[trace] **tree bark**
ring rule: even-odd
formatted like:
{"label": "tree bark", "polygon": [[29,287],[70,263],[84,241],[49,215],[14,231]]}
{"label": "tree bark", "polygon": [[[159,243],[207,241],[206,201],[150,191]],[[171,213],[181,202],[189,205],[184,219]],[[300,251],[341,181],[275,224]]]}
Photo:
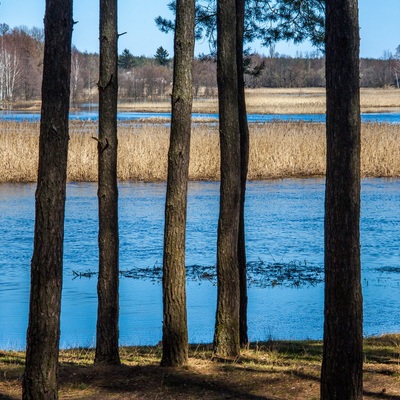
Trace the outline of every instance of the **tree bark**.
{"label": "tree bark", "polygon": [[240,298],[238,253],[241,177],[240,131],[238,113],[238,84],[236,46],[236,0],[218,0],[217,7],[217,73],[219,108],[219,123],[221,162],[220,210],[218,226],[217,261],[217,275],[218,287],[216,321],[214,337],[214,351],[216,355],[224,357],[237,357],[240,352],[239,329],[239,320]]}
{"label": "tree bark", "polygon": [[36,192],[34,248],[31,264],[31,287],[25,373],[23,379],[23,399],[42,400],[58,399],[58,363],[60,328],[60,319],[63,261],[63,246],[68,142],[69,138],[68,123],[70,88],[71,44],[73,22],[72,17],[72,0],[47,0],[45,15],[45,47],[44,54],[39,152],[38,180]]}
{"label": "tree bark", "polygon": [[362,399],[362,302],[359,223],[360,215],[360,107],[359,84],[359,33],[357,0],[327,0],[326,5],[326,58],[327,114],[327,160],[325,214],[325,303],[324,348],[321,381],[321,396],[322,400],[333,399]]}
{"label": "tree bark", "polygon": [[116,365],[120,363],[118,342],[119,338],[118,320],[119,316],[119,247],[118,214],[117,163],[117,99],[118,95],[117,62],[118,58],[117,45],[118,40],[117,25],[117,0],[100,0],[100,50],[99,93],[99,128],[98,151],[98,193],[99,215],[99,260],[97,329],[95,363],[100,364]]}
{"label": "tree bark", "polygon": [[238,86],[238,107],[240,135],[240,152],[241,184],[240,211],[239,223],[238,250],[239,275],[240,289],[240,345],[244,346],[248,344],[247,307],[248,303],[247,288],[247,273],[245,239],[245,215],[244,211],[246,186],[249,157],[249,134],[245,96],[244,67],[243,51],[244,43],[245,0],[236,0],[237,14],[236,48],[237,64]]}
{"label": "tree bark", "polygon": [[176,19],[174,45],[174,68],[172,102],[172,114],[168,160],[168,170],[165,217],[163,268],[163,351],[161,365],[166,366],[179,366],[185,364],[188,358],[188,336],[186,302],[185,238],[186,234],[187,199],[191,127],[192,99],[192,68],[194,52],[194,34],[195,0],[177,0]]}

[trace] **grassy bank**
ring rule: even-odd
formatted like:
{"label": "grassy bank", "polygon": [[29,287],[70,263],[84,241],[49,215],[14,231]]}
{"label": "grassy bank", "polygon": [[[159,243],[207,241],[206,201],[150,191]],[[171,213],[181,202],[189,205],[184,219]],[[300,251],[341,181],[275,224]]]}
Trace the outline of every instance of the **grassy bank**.
{"label": "grassy bank", "polygon": [[[325,175],[325,125],[300,122],[276,122],[264,124],[251,124],[250,129],[250,154],[249,179],[255,180],[290,177],[316,177]],[[160,181],[166,179],[169,130],[167,126],[144,123],[138,126],[124,122],[119,124],[119,157],[118,176],[120,180]],[[0,182],[36,182],[37,167],[39,123],[0,122]],[[400,177],[400,127],[396,125],[368,123],[362,125],[362,177]],[[69,153],[68,176],[69,181],[97,181],[97,142],[93,139],[97,134],[97,123],[90,121],[72,121]],[[190,180],[219,180],[219,150],[218,129],[216,124],[195,124],[193,128],[190,167]]]}
{"label": "grassy bank", "polygon": [[[318,341],[272,341],[252,344],[235,360],[217,360],[212,358],[211,347],[206,345],[190,346],[190,361],[186,367],[174,369],[160,367],[161,347],[127,347],[121,348],[122,365],[118,367],[93,367],[94,352],[90,349],[63,350],[60,355],[60,399],[189,399],[213,400],[229,398],[242,399],[289,399],[310,400],[319,398],[319,379],[322,354],[322,343]],[[400,335],[386,335],[381,337],[366,339],[364,345],[364,399],[389,399],[398,400],[400,396]],[[23,372],[24,356],[23,352],[8,352],[0,351],[0,398],[11,400],[21,398],[20,380]]]}

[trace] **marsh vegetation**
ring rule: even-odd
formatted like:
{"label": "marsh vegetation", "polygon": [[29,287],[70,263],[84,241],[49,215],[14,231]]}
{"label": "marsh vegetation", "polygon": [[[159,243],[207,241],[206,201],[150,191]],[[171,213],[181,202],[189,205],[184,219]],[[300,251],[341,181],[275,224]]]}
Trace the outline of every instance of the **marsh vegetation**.
{"label": "marsh vegetation", "polygon": [[[291,177],[316,177],[325,175],[325,128],[324,124],[301,122],[276,122],[250,125],[250,157],[248,179],[257,180]],[[119,128],[118,180],[162,181],[166,179],[169,138],[169,127],[161,124],[144,123],[140,124],[121,122]],[[32,182],[36,181],[38,151],[39,123],[3,121],[0,125],[0,163],[3,167],[0,172],[0,182]],[[362,127],[362,177],[400,177],[400,130],[397,124],[364,123]],[[68,166],[68,181],[97,181],[97,142],[93,139],[97,134],[97,122],[89,121],[71,121]],[[189,176],[190,180],[219,180],[219,141],[217,124],[197,123],[192,127],[192,138]]]}
{"label": "marsh vegetation", "polygon": [[[250,158],[248,179],[255,180],[294,177],[316,177],[325,175],[325,124],[317,123],[276,121],[272,123],[250,124]],[[166,179],[169,138],[168,120],[164,119],[133,121],[120,121],[118,128],[119,139],[118,180],[162,181]],[[0,182],[36,182],[38,148],[39,122],[0,121],[0,162],[3,167],[0,173]],[[378,123],[364,123],[362,127],[362,177],[400,177],[400,130],[398,125]],[[281,114],[324,113],[326,107],[325,90],[321,88],[266,89],[246,89],[248,113],[276,113]],[[70,121],[70,136],[68,170],[68,181],[97,181],[97,142],[92,138],[97,136],[98,121],[87,120]],[[192,129],[189,179],[194,180],[219,180],[219,142],[217,121],[195,120]],[[395,112],[400,110],[400,92],[394,89],[363,89],[361,93],[362,112]],[[170,112],[170,102],[119,103],[119,111],[158,112]],[[217,113],[217,98],[194,101],[193,113]]]}

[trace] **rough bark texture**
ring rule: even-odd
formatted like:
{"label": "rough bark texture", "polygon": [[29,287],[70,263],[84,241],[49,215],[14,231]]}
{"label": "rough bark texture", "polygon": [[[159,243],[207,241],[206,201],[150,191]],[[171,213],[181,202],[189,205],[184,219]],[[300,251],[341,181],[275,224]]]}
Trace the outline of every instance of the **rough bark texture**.
{"label": "rough bark texture", "polygon": [[174,45],[174,70],[172,100],[172,114],[169,151],[168,156],[168,172],[165,217],[164,248],[163,263],[163,351],[161,364],[165,366],[179,366],[185,364],[188,358],[188,338],[186,300],[185,240],[186,234],[187,195],[191,126],[192,100],[192,67],[194,52],[194,30],[195,0],[177,0],[176,23]]}
{"label": "rough bark texture", "polygon": [[325,302],[324,348],[321,383],[321,398],[325,400],[362,399],[362,294],[360,278],[360,246],[359,229],[360,207],[360,108],[359,85],[359,36],[357,0],[327,0],[326,5],[326,67],[327,89],[327,161],[325,215]]}
{"label": "rough bark texture", "polygon": [[117,155],[117,100],[118,92],[117,69],[117,43],[118,39],[117,28],[117,0],[100,0],[100,50],[99,93],[99,128],[98,151],[98,192],[99,214],[99,266],[98,289],[98,308],[95,364],[120,364],[118,343],[119,335],[118,323],[119,313],[119,244],[118,221]]}
{"label": "rough bark texture", "polygon": [[248,300],[247,291],[247,275],[245,237],[245,220],[244,211],[246,186],[249,157],[249,132],[247,118],[247,113],[245,99],[244,65],[243,54],[244,33],[245,11],[245,0],[236,0],[237,14],[237,29],[236,34],[237,38],[236,42],[237,56],[238,92],[238,106],[240,135],[241,187],[240,210],[239,226],[238,249],[239,276],[240,284],[240,345],[244,346],[248,344],[247,309]]}
{"label": "rough bark texture", "polygon": [[64,223],[68,142],[68,122],[70,87],[70,68],[72,25],[72,0],[47,0],[45,16],[45,42],[42,89],[42,103],[40,133],[38,179],[36,198],[34,249],[31,265],[31,288],[25,373],[23,379],[23,399],[42,400],[58,399],[58,354],[60,331],[60,315],[62,282]]}
{"label": "rough bark texture", "polygon": [[238,113],[238,83],[236,55],[236,0],[219,0],[217,4],[217,74],[219,101],[221,168],[220,209],[218,228],[217,273],[218,287],[216,321],[214,337],[214,351],[218,356],[229,357],[236,357],[240,353],[239,332],[239,317],[240,299],[238,253],[238,235],[239,229],[241,172],[240,165],[240,133]]}

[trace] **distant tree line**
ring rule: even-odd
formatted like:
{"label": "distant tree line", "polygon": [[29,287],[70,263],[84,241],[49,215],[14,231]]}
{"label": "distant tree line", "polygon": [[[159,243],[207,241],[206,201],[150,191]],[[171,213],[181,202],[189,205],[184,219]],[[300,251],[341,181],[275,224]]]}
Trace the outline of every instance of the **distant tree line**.
{"label": "distant tree line", "polygon": [[19,99],[28,100],[37,99],[40,95],[41,79],[43,63],[44,34],[43,29],[35,28],[29,29],[23,26],[12,29],[5,23],[0,24],[0,101],[13,101]]}
{"label": "distant tree line", "polygon": [[[30,101],[40,99],[43,61],[44,37],[43,29],[23,26],[11,28],[3,22],[0,26],[0,102],[4,104],[19,101]],[[309,87],[325,87],[325,58],[320,51],[300,53],[293,57],[277,53],[273,44],[266,51],[267,55],[249,54],[244,56],[245,84],[248,88],[270,87],[274,88]],[[172,60],[166,50],[160,46],[155,52],[153,57],[135,56],[127,49],[122,50],[118,58],[119,74],[119,98],[134,101],[154,101],[167,99],[172,91]],[[71,68],[71,103],[84,101],[97,102],[98,90],[97,92],[99,54],[95,53],[82,52],[73,46]],[[360,60],[360,87],[393,87],[400,88],[400,45],[395,52],[385,51],[380,59],[365,58]],[[194,97],[202,97],[217,96],[216,66],[216,59],[214,55],[201,54],[193,60],[193,89]]]}

